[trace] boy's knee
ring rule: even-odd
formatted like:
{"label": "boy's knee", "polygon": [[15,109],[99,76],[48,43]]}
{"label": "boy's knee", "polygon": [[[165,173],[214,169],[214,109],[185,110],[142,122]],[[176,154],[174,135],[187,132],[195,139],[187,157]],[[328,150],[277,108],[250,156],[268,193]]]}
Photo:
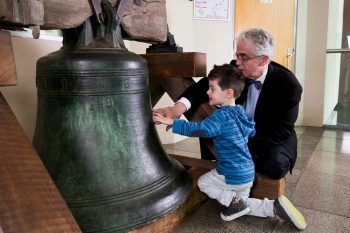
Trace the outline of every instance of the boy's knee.
{"label": "boy's knee", "polygon": [[197,185],[200,190],[202,190],[204,186],[205,182],[204,181],[204,177],[202,174],[201,178],[200,176],[197,182]]}

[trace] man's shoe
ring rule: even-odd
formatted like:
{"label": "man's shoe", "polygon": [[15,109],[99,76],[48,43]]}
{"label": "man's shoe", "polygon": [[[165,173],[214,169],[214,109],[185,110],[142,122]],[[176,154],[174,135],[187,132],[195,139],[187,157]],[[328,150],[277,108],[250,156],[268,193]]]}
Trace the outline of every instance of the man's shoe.
{"label": "man's shoe", "polygon": [[247,214],[250,212],[250,208],[247,206],[243,200],[239,200],[239,202],[234,204],[232,202],[229,207],[227,207],[220,213],[222,220],[227,221],[231,221],[237,218]]}
{"label": "man's shoe", "polygon": [[274,206],[275,214],[282,219],[295,225],[295,227],[299,229],[300,230],[302,230],[306,228],[306,223],[304,217],[288,199],[288,198],[283,195],[282,194],[279,198],[274,201]]}

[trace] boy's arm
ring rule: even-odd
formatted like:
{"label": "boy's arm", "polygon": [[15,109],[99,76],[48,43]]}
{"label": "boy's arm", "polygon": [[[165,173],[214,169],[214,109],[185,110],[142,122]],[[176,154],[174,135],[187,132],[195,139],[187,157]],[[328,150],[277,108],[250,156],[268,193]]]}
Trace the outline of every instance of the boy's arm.
{"label": "boy's arm", "polygon": [[209,138],[214,137],[221,134],[221,126],[222,126],[220,118],[217,113],[217,111],[204,120],[200,122],[188,122],[184,120],[179,119],[175,119],[173,123],[173,133],[181,134],[182,135],[192,137],[196,137]]}

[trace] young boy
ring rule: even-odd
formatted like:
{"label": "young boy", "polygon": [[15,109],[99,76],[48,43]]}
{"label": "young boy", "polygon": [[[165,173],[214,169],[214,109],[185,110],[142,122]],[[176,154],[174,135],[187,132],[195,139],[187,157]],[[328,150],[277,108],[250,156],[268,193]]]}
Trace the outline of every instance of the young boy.
{"label": "young boy", "polygon": [[225,64],[221,66],[215,66],[210,72],[208,76],[209,82],[209,89],[207,92],[209,99],[209,104],[220,107],[207,118],[200,122],[187,122],[183,120],[166,117],[158,113],[154,113],[153,120],[157,124],[161,123],[169,126],[173,126],[173,132],[179,134],[187,136],[213,138],[217,158],[216,163],[216,168],[200,177],[198,181],[198,186],[201,191],[205,193],[211,198],[215,199],[225,207],[220,214],[222,219],[226,221],[230,221],[246,214],[263,217],[271,216],[272,217],[277,216],[292,223],[299,229],[304,229],[306,226],[305,220],[301,214],[289,201],[285,196],[280,196],[276,201],[265,199],[263,200],[248,198],[255,177],[254,164],[247,146],[248,137],[254,136],[255,132],[253,120],[246,114],[242,106],[235,104],[235,99],[239,97],[244,87],[244,79],[240,71],[232,65]]}

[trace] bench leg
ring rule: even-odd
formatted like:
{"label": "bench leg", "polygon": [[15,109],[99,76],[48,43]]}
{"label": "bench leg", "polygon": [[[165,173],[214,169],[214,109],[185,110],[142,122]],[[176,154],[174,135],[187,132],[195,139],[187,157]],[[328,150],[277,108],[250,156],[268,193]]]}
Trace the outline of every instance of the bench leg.
{"label": "bench leg", "polygon": [[280,179],[272,179],[264,175],[257,173],[256,174],[255,180],[249,197],[261,199],[267,198],[272,200],[276,199],[281,195],[285,193],[285,188],[286,180],[284,177]]}

